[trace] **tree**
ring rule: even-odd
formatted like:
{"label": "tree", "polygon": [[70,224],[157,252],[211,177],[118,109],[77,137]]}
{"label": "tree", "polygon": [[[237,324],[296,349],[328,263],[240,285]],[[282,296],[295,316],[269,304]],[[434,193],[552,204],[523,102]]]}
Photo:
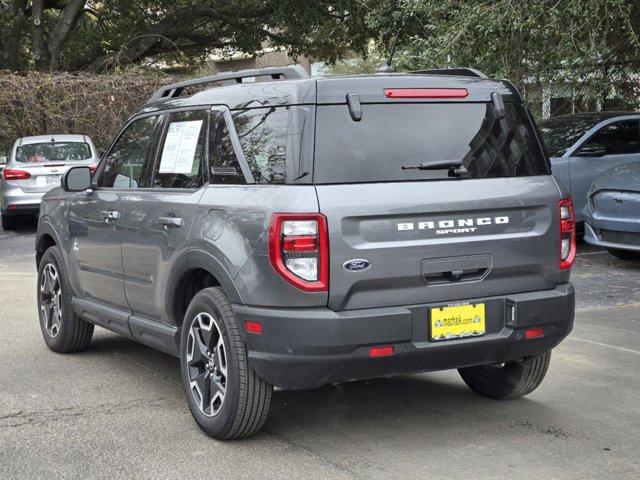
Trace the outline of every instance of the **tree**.
{"label": "tree", "polygon": [[640,68],[640,3],[636,0],[530,0],[526,1],[498,0],[467,1],[463,0],[369,0],[368,5],[367,24],[371,31],[378,32],[376,39],[379,49],[388,52],[398,30],[401,29],[396,64],[399,69],[405,70],[452,66],[473,66],[493,77],[512,79],[521,89],[544,85],[564,85],[584,98],[599,101],[611,94],[613,89],[618,89],[617,95],[624,95],[625,90],[637,99]]}
{"label": "tree", "polygon": [[118,65],[162,60],[167,61],[179,59],[181,64],[196,65],[213,51],[254,53],[267,45],[287,46],[294,55],[305,54],[334,60],[347,51],[362,51],[370,34],[363,21],[366,4],[361,0],[314,0],[303,2],[295,0],[129,0],[92,1],[78,0],[0,0],[0,21],[7,26],[0,35],[0,67],[15,70],[35,69],[40,71],[81,70],[99,72],[112,69]]}

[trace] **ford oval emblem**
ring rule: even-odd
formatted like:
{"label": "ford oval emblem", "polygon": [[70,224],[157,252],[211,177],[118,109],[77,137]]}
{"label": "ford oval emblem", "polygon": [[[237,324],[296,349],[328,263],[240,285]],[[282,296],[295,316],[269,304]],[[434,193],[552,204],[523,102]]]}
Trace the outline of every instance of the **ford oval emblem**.
{"label": "ford oval emblem", "polygon": [[354,259],[346,261],[342,266],[347,270],[356,272],[357,271],[363,271],[368,269],[371,265],[369,261],[365,259]]}

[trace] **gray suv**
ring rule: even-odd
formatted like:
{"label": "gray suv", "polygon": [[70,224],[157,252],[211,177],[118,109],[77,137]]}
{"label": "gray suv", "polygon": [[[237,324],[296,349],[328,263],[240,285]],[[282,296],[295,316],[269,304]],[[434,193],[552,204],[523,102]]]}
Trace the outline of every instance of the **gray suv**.
{"label": "gray suv", "polygon": [[217,439],[241,438],[257,432],[265,422],[274,385],[282,389],[307,389],[333,383],[413,372],[456,369],[474,392],[495,399],[516,398],[534,391],[546,374],[552,348],[570,333],[574,318],[574,290],[568,279],[575,254],[574,208],[566,191],[554,179],[533,121],[514,86],[465,69],[333,78],[310,78],[296,66],[229,73],[163,87],[129,120],[104,155],[94,176],[85,166],[69,169],[60,187],[44,195],[36,240],[40,324],[46,344],[57,353],[87,349],[95,324],[179,357],[188,405],[199,427]]}

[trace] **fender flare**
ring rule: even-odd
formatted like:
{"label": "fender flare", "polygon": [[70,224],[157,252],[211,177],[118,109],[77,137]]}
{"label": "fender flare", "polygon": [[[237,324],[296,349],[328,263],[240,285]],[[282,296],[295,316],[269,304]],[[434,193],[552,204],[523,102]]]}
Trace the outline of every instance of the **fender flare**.
{"label": "fender flare", "polygon": [[50,235],[59,246],[59,237],[53,226],[49,221],[46,220],[41,222],[37,229],[35,245],[36,251],[40,251],[42,240],[46,234]]}
{"label": "fender flare", "polygon": [[241,296],[233,280],[233,278],[224,267],[222,263],[209,253],[203,250],[197,249],[192,249],[183,253],[173,264],[166,287],[165,304],[165,312],[170,313],[173,318],[174,307],[176,304],[176,299],[178,283],[185,273],[189,271],[197,268],[205,270],[217,279],[222,289],[229,299],[230,303],[243,303]]}

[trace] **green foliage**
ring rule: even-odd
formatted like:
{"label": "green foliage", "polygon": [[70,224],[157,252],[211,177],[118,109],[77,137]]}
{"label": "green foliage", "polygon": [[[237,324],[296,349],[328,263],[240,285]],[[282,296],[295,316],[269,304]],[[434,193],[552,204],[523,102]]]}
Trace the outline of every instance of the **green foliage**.
{"label": "green foliage", "polygon": [[[348,50],[362,52],[370,33],[362,21],[367,10],[362,0],[330,0],[302,2],[295,0],[114,0],[106,1],[2,0],[0,4],[0,23],[11,26],[0,33],[0,68],[17,70],[34,69],[40,70],[97,71],[111,70],[130,63],[162,61],[164,65],[177,61],[181,65],[200,66],[207,55],[213,52],[238,52],[253,53],[269,45],[287,47],[293,55],[304,54],[334,60]],[[17,44],[9,39],[18,39]]]}
{"label": "green foliage", "polygon": [[526,1],[500,0],[440,0],[436,1],[416,0],[369,0],[368,5],[367,24],[370,29],[379,33],[376,39],[382,50],[388,51],[398,28],[402,29],[395,65],[401,70],[454,66],[468,66],[476,68],[491,76],[512,79],[522,90],[538,85],[562,84],[585,99],[601,99],[613,95],[637,95],[638,81],[637,75],[640,65],[640,44],[638,35],[640,26],[640,2],[633,0],[530,0]]}

